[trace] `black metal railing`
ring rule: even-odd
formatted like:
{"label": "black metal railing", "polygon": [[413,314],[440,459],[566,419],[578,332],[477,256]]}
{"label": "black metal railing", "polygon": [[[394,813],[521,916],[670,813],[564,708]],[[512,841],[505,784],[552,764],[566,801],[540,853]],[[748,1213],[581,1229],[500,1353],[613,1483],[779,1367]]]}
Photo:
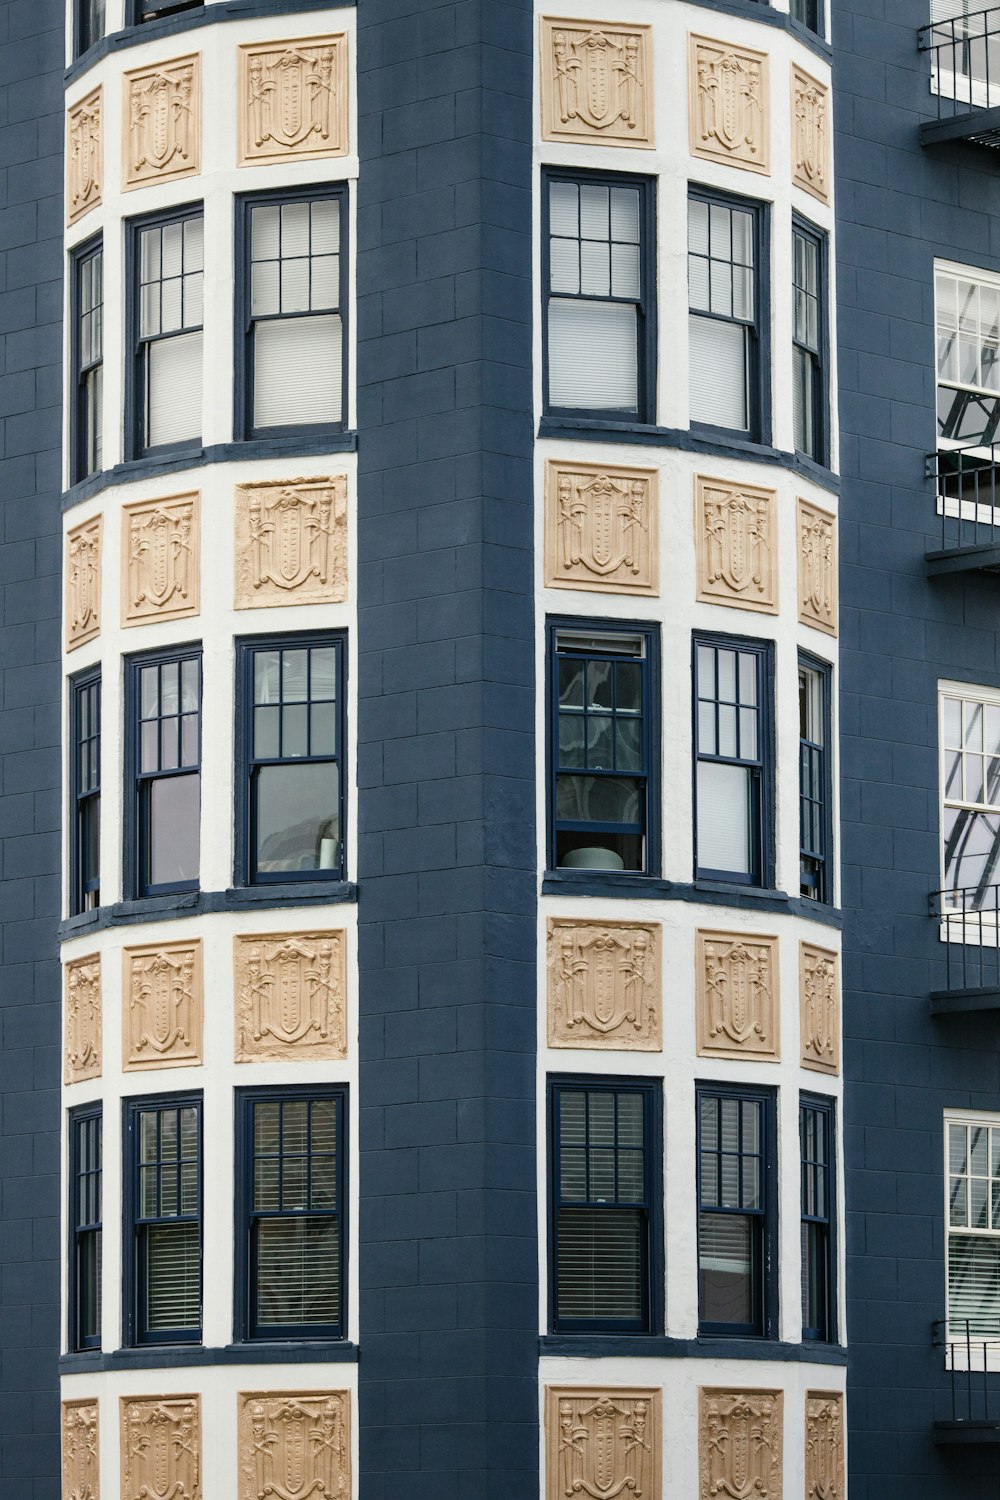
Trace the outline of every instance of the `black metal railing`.
{"label": "black metal railing", "polygon": [[937,116],[940,121],[1000,104],[1000,5],[993,5],[970,14],[936,22],[919,30],[918,40],[921,50],[930,52],[932,65],[932,89],[937,101]]}
{"label": "black metal railing", "polygon": [[1000,444],[980,445],[940,450],[928,456],[927,471],[935,484],[941,551],[947,551],[1000,546]]}
{"label": "black metal railing", "polygon": [[950,1374],[951,1421],[975,1423],[1000,1422],[1000,1381],[988,1379],[990,1375],[1000,1375],[1000,1326],[995,1319],[969,1319],[938,1320],[933,1324],[935,1346],[944,1348],[946,1367]]}
{"label": "black metal railing", "polygon": [[980,886],[935,891],[930,897],[931,913],[942,925],[945,951],[946,987],[947,992],[994,989],[1000,986],[1000,885]]}

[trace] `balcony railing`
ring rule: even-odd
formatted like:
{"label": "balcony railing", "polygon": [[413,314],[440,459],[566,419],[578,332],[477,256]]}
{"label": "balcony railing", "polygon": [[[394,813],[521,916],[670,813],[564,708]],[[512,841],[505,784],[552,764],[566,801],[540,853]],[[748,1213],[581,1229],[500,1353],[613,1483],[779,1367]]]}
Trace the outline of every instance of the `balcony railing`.
{"label": "balcony railing", "polygon": [[936,892],[931,895],[931,915],[939,921],[945,953],[945,988],[930,992],[932,1013],[943,1014],[1000,1009],[1000,885],[979,885]]}
{"label": "balcony railing", "polygon": [[1000,1443],[1000,1327],[995,1319],[951,1319],[934,1323],[934,1344],[945,1349],[945,1363],[950,1375],[950,1415],[935,1421],[935,1437],[938,1444]]}
{"label": "balcony railing", "polygon": [[1000,5],[993,5],[969,14],[933,23],[918,32],[919,47],[931,54],[931,91],[936,101],[936,119],[921,127],[924,144],[961,139],[1000,149]]}
{"label": "balcony railing", "polygon": [[927,458],[927,473],[934,481],[941,547],[927,552],[927,570],[930,575],[975,570],[1000,571],[1000,443],[939,450]]}

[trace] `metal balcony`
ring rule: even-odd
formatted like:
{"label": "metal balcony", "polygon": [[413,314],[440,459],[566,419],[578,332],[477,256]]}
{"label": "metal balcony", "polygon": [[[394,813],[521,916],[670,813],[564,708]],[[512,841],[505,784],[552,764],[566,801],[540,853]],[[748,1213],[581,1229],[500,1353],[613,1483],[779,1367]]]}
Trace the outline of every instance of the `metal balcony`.
{"label": "metal balcony", "polygon": [[934,1421],[935,1442],[940,1445],[976,1445],[1000,1443],[1000,1327],[995,1320],[954,1319],[947,1322],[940,1320],[934,1324],[934,1344],[945,1349],[947,1367],[950,1372],[950,1417]]}
{"label": "metal balcony", "polygon": [[926,552],[927,575],[934,576],[973,571],[1000,572],[1000,443],[963,448],[943,449],[927,457],[927,473],[935,483],[936,505],[940,526],[940,548]]}
{"label": "metal balcony", "polygon": [[921,126],[921,144],[930,145],[953,141],[965,141],[996,149],[1000,147],[1000,5],[993,5],[974,12],[922,28],[918,34],[919,48],[931,54],[931,92],[936,102],[937,118]]}
{"label": "metal balcony", "polygon": [[946,988],[930,992],[931,1013],[939,1016],[1000,1011],[1000,885],[982,885],[934,892],[930,899],[931,915],[940,923],[945,955]]}

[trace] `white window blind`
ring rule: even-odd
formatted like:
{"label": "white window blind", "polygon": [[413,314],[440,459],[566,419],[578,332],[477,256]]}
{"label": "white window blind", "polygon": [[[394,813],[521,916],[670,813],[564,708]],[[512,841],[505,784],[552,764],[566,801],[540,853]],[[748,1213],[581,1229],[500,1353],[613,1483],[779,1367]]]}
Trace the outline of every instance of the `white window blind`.
{"label": "white window blind", "polygon": [[342,417],[342,321],[339,313],[267,320],[256,323],[254,334],[254,427],[261,428],[338,422]]}
{"label": "white window blind", "polygon": [[257,1289],[257,1322],[263,1326],[288,1326],[335,1325],[339,1319],[339,1219],[335,1216],[262,1219],[259,1224],[257,1247],[258,1282]]}
{"label": "white window blind", "polygon": [[637,312],[633,305],[577,299],[553,299],[549,303],[548,339],[549,343],[549,401],[552,407],[636,412],[638,406]]}
{"label": "white window blind", "polygon": [[752,873],[749,818],[750,788],[750,773],[746,768],[717,762],[699,761],[697,773],[697,858],[699,868],[747,874]]}
{"label": "white window blind", "polygon": [[146,1290],[147,1300],[145,1327],[147,1332],[197,1328],[201,1322],[201,1253],[199,1224],[191,1222],[148,1226],[147,1233]]}
{"label": "white window blind", "polygon": [[747,335],[743,325],[692,314],[689,319],[690,337],[690,413],[692,421],[738,430],[746,430],[749,425],[747,394]]}
{"label": "white window blind", "polygon": [[558,1217],[559,1258],[557,1272],[558,1313],[561,1319],[637,1320],[642,1318],[644,1217],[641,1211],[632,1209],[588,1208],[561,1208]]}
{"label": "white window blind", "polygon": [[172,337],[156,339],[147,346],[147,446],[153,446],[200,439],[202,427],[202,330],[197,330]]}

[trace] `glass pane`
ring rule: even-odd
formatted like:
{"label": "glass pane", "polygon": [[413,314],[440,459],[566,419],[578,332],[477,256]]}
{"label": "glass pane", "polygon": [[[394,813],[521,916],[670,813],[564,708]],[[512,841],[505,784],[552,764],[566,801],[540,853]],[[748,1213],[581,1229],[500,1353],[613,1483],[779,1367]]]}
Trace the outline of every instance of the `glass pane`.
{"label": "glass pane", "polygon": [[281,204],[281,254],[283,258],[308,256],[310,246],[309,236],[310,224],[310,205],[304,202]]}
{"label": "glass pane", "polygon": [[158,712],[158,670],[156,666],[141,668],[140,678],[141,717],[150,718]]}
{"label": "glass pane", "polygon": [[638,301],[641,295],[639,246],[615,245],[612,249],[611,274],[611,291],[614,296],[628,298]]}
{"label": "glass pane", "polygon": [[586,1095],[582,1092],[563,1090],[559,1094],[559,1115],[560,1133],[562,1141],[583,1144],[586,1138]]}
{"label": "glass pane", "polygon": [[645,1224],[644,1215],[637,1209],[565,1208],[559,1211],[557,1224],[558,1250],[556,1273],[556,1301],[560,1320],[639,1321],[643,1315],[643,1283]]}
{"label": "glass pane", "polygon": [[309,754],[334,756],[336,752],[336,728],[337,720],[335,703],[321,703],[312,707],[310,713],[310,731]]}
{"label": "glass pane", "polygon": [[640,821],[640,794],[639,783],[629,778],[616,776],[560,775],[557,779],[557,816],[568,821],[590,823],[610,823],[637,826]]}
{"label": "glass pane", "polygon": [[258,872],[275,874],[335,868],[339,862],[339,772],[335,763],[303,763],[262,767],[255,780],[256,842],[256,867]]}
{"label": "glass pane", "polygon": [[614,769],[614,745],[612,731],[613,721],[610,716],[592,714],[587,717],[587,764],[589,769]]}
{"label": "glass pane", "polygon": [[314,256],[336,254],[340,248],[340,207],[337,199],[327,199],[311,202],[312,252]]}
{"label": "glass pane", "polygon": [[163,278],[175,278],[180,276],[182,269],[183,224],[179,222],[162,225],[161,234],[161,245],[162,261],[161,274]]}
{"label": "glass pane", "polygon": [[181,774],[154,781],[150,787],[147,861],[148,883],[153,886],[177,883],[197,883],[199,869],[200,829],[200,774]]}
{"label": "glass pane", "polygon": [[552,406],[578,409],[638,411],[638,348],[636,310],[632,305],[604,303],[584,300],[570,301],[554,299],[549,304],[549,394]]}
{"label": "glass pane", "polygon": [[746,430],[748,426],[748,381],[746,331],[743,325],[692,315],[690,319],[690,414],[693,421],[736,430]]}
{"label": "glass pane", "polygon": [[312,258],[310,281],[310,307],[317,310],[337,308],[339,304],[339,287],[340,261],[338,256],[322,256]]}
{"label": "glass pane", "polygon": [[254,426],[263,428],[333,423],[342,420],[342,322],[338,313],[266,321],[255,326],[254,335]]}
{"label": "glass pane", "polygon": [[736,698],[736,653],[730,650],[722,649],[717,652],[718,678],[718,699],[733,703]]}
{"label": "glass pane", "polygon": [[259,650],[254,652],[254,700],[256,704],[278,703],[280,695],[280,653],[276,651],[263,651]]}
{"label": "glass pane", "polygon": [[709,249],[708,204],[697,200],[689,200],[688,209],[688,251],[701,256],[707,255]]}
{"label": "glass pane", "polygon": [[151,772],[159,769],[159,738],[158,734],[159,726],[158,721],[154,720],[142,724],[140,734],[140,764],[142,772]]}
{"label": "glass pane", "polygon": [[585,753],[584,738],[586,722],[582,715],[569,712],[560,712],[558,719],[558,758],[560,766],[566,768],[585,768]]}
{"label": "glass pane", "polygon": [[270,262],[257,263],[252,266],[251,281],[251,311],[253,316],[276,314],[280,311],[279,266],[275,260]]}
{"label": "glass pane", "polygon": [[604,709],[609,710],[613,708],[614,663],[603,661],[592,661],[587,661],[587,704],[590,709]]}
{"label": "glass pane", "polygon": [[559,701],[561,706],[570,706],[580,708],[584,707],[584,673],[585,663],[581,660],[569,660],[563,657],[559,662]]}
{"label": "glass pane", "polygon": [[308,753],[308,707],[304,704],[284,708],[282,712],[282,755],[286,758],[300,758]]}
{"label": "glass pane", "polygon": [[180,704],[181,711],[185,713],[197,712],[199,708],[200,686],[200,662],[195,659],[186,659],[180,665],[180,689],[181,693]]}
{"label": "glass pane", "polygon": [[309,311],[309,261],[305,257],[292,260],[283,260],[281,264],[281,310],[284,314]]}
{"label": "glass pane", "polygon": [[282,698],[285,703],[305,701],[308,696],[308,653],[305,649],[285,650],[282,654]]}
{"label": "glass pane", "polygon": [[255,1290],[256,1323],[262,1327],[300,1327],[337,1325],[340,1316],[339,1221],[335,1215],[322,1217],[264,1220],[257,1225],[257,1282]]}
{"label": "glass pane", "polygon": [[579,197],[578,188],[575,183],[559,181],[551,181],[549,191],[550,233],[555,236],[577,237],[579,233]]}
{"label": "glass pane", "polygon": [[251,214],[252,258],[256,261],[266,259],[277,259],[279,252],[279,207],[274,205],[252,207]]}
{"label": "glass pane", "polygon": [[279,729],[281,709],[276,707],[259,707],[254,710],[254,739],[253,754],[256,759],[276,759],[279,754]]}
{"label": "glass pane", "polygon": [[640,196],[638,190],[633,188],[612,188],[610,202],[611,226],[611,237],[616,241],[632,244],[638,244],[640,236],[639,221]]}
{"label": "glass pane", "polygon": [[146,1331],[193,1330],[199,1328],[201,1315],[201,1259],[198,1224],[151,1225],[146,1231]]}
{"label": "glass pane", "polygon": [[576,294],[580,292],[580,248],[578,240],[553,238],[550,243],[550,287],[553,292]]}
{"label": "glass pane", "polygon": [[609,190],[606,186],[590,183],[584,183],[579,186],[580,203],[580,234],[583,239],[608,240],[610,232],[609,207]]}
{"label": "glass pane", "polygon": [[179,749],[178,722],[177,718],[168,718],[160,722],[160,734],[161,750],[160,769],[167,770],[177,769],[179,763],[178,758]]}
{"label": "glass pane", "polygon": [[204,223],[202,217],[198,216],[184,221],[184,269],[186,273],[198,272],[202,270],[204,265]]}
{"label": "glass pane", "polygon": [[642,735],[641,722],[637,720],[624,720],[620,718],[616,721],[615,734],[615,766],[617,770],[642,770]]}
{"label": "glass pane", "polygon": [[605,297],[610,294],[610,248],[607,243],[583,241],[580,248],[580,291],[587,295]]}
{"label": "glass pane", "polygon": [[146,416],[146,440],[149,447],[200,439],[202,415],[202,333],[198,331],[161,339],[148,346],[148,400]]}
{"label": "glass pane", "polygon": [[627,663],[621,662],[616,664],[615,675],[616,708],[619,715],[626,713],[640,713],[642,706],[641,690],[642,682],[642,670],[638,663]]}
{"label": "glass pane", "polygon": [[703,1323],[752,1324],[754,1320],[753,1238],[751,1221],[743,1216],[702,1213],[699,1218],[699,1302],[700,1318]]}
{"label": "glass pane", "polygon": [[745,875],[751,875],[750,772],[743,767],[703,761],[697,767],[697,861],[700,869]]}

